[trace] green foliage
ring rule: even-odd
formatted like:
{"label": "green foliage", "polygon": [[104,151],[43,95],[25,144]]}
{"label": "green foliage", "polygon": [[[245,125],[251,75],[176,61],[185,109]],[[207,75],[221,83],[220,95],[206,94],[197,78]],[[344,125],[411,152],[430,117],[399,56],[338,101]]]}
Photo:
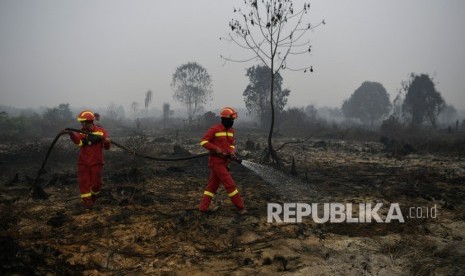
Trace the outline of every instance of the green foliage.
{"label": "green foliage", "polygon": [[458,117],[458,113],[456,108],[452,105],[448,105],[446,104],[442,110],[440,112],[438,119],[439,122],[448,125],[455,124]]}
{"label": "green foliage", "polygon": [[75,122],[69,107],[69,104],[61,104],[56,107],[48,108],[40,115],[36,113],[28,113],[28,115],[21,115],[13,117],[8,116],[6,112],[0,114],[0,129],[5,130],[0,132],[0,139],[3,141],[17,142],[34,141],[46,137],[53,137],[64,128],[70,126]]}
{"label": "green foliage", "polygon": [[354,118],[358,119],[364,123],[372,126],[390,112],[391,106],[388,93],[381,83],[373,82],[364,82],[351,96],[348,100],[344,101],[342,108],[344,115],[349,118]]}
{"label": "green foliage", "polygon": [[171,86],[174,91],[174,98],[186,106],[189,120],[191,122],[193,117],[200,111],[205,103],[211,98],[212,90],[212,81],[210,76],[205,68],[195,62],[189,62],[178,67],[172,77],[172,81]]}
{"label": "green foliage", "polygon": [[318,112],[318,111],[314,105],[308,105],[305,109],[304,111],[306,115],[307,115],[310,120],[315,120],[317,118]]}
{"label": "green foliage", "polygon": [[301,128],[306,128],[307,126],[308,117],[302,108],[291,108],[284,111],[280,114],[280,116],[277,121],[280,130],[284,130],[286,133],[292,130],[295,130]]}
{"label": "green foliage", "polygon": [[44,120],[44,126],[47,127],[51,128],[60,129],[64,128],[73,122],[73,116],[68,103],[64,104],[64,103],[58,105],[58,107],[48,108],[45,111],[42,116]]}
{"label": "green foliage", "polygon": [[421,125],[426,119],[430,122],[433,128],[436,128],[438,115],[445,106],[445,102],[439,92],[436,90],[435,85],[431,77],[426,74],[416,75],[412,73],[408,82],[403,83],[403,88],[407,93],[403,105],[403,110],[411,119],[411,123],[415,125]]}
{"label": "green foliage", "polygon": [[6,115],[0,116],[0,129],[3,129],[0,133],[0,140],[7,142],[9,141],[14,142],[22,142],[30,140],[35,140],[43,135],[43,120],[39,114],[35,113],[32,115],[26,116],[22,115],[15,117],[10,117]]}
{"label": "green foliage", "polygon": [[285,124],[289,124],[302,125],[308,118],[308,117],[302,108],[291,108],[282,113],[281,119]]}
{"label": "green foliage", "polygon": [[[271,77],[269,67],[256,65],[258,66],[253,66],[247,69],[246,75],[249,79],[249,84],[243,93],[245,104],[249,113],[257,116],[261,123],[265,125],[269,122],[270,108],[271,103],[270,96]],[[287,103],[287,99],[291,91],[288,89],[282,89],[282,85],[283,79],[279,73],[277,73],[274,80],[275,108],[277,112],[282,112]]]}
{"label": "green foliage", "polygon": [[404,126],[398,117],[394,116],[390,116],[389,118],[383,121],[380,127],[380,134],[383,136],[391,137],[396,134],[401,132],[404,130]]}

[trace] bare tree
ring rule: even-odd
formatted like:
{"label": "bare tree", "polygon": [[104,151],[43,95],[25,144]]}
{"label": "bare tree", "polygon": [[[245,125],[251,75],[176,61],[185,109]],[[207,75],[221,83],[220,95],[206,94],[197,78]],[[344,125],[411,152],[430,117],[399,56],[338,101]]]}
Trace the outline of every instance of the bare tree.
{"label": "bare tree", "polygon": [[119,121],[123,119],[124,117],[124,108],[121,106],[116,105],[116,104],[112,102],[110,103],[109,103],[105,111],[105,117],[110,119],[111,120],[115,121]]}
{"label": "bare tree", "polygon": [[294,9],[293,0],[244,0],[244,8],[234,8],[234,13],[238,14],[239,18],[230,20],[229,26],[232,32],[224,39],[232,42],[241,48],[245,49],[252,52],[252,56],[241,60],[229,58],[221,56],[225,61],[244,62],[258,60],[269,68],[271,76],[270,95],[271,121],[268,139],[268,154],[266,159],[273,161],[278,166],[282,166],[272,144],[272,138],[274,127],[275,117],[274,94],[274,86],[275,78],[280,70],[288,69],[294,71],[313,72],[312,66],[305,65],[294,68],[290,66],[291,63],[302,64],[302,55],[309,55],[311,52],[311,46],[310,41],[306,38],[306,34],[311,30],[325,23],[324,20],[314,26],[308,22],[304,22],[304,17],[308,14],[310,7],[310,3],[304,3],[302,8]]}
{"label": "bare tree", "polygon": [[169,119],[170,115],[172,115],[173,111],[170,108],[170,104],[168,103],[164,103],[163,106],[163,124],[166,128],[166,125]]}
{"label": "bare tree", "polygon": [[151,90],[148,90],[145,95],[145,99],[144,103],[146,115],[147,118],[148,115],[148,107],[152,100],[152,96],[153,94]]}

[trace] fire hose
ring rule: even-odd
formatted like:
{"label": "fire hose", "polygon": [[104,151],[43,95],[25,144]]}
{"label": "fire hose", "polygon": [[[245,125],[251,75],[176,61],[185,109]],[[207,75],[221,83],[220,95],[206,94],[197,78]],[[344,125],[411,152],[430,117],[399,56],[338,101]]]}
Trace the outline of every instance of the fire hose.
{"label": "fire hose", "polygon": [[[66,133],[61,132],[56,135],[49,148],[33,183],[32,188],[32,197],[35,199],[46,199],[49,197],[44,190],[37,184],[40,177],[45,171],[45,165],[54,146],[60,137]],[[130,149],[112,140],[109,142],[119,148],[120,148],[137,156],[148,159],[156,161],[180,161],[187,160],[204,157],[210,155],[210,153],[205,153],[197,154],[189,156],[181,157],[168,158],[156,157],[140,153]],[[71,128],[65,128],[66,131],[76,132],[88,135],[100,136],[83,130]],[[225,158],[228,158],[233,160],[240,164],[243,161],[235,156],[228,155],[224,155]]]}

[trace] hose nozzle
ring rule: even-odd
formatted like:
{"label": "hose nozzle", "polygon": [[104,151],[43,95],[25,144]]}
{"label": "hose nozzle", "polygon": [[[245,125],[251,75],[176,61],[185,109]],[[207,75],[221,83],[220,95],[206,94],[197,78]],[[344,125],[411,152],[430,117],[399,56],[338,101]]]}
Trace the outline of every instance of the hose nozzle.
{"label": "hose nozzle", "polygon": [[238,163],[239,164],[243,163],[242,162],[242,159],[234,155],[230,157],[231,159],[232,160]]}

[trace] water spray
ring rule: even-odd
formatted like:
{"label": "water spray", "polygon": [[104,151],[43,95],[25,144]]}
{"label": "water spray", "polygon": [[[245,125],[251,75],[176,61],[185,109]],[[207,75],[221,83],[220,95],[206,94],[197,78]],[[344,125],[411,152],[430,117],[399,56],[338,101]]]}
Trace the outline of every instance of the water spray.
{"label": "water spray", "polygon": [[268,166],[256,163],[246,160],[241,160],[241,164],[245,167],[253,172],[262,178],[265,182],[269,184],[275,189],[282,195],[286,198],[295,197],[292,199],[298,198],[301,200],[306,196],[313,198],[317,195],[316,191],[306,183],[294,177],[287,175],[283,172]]}

